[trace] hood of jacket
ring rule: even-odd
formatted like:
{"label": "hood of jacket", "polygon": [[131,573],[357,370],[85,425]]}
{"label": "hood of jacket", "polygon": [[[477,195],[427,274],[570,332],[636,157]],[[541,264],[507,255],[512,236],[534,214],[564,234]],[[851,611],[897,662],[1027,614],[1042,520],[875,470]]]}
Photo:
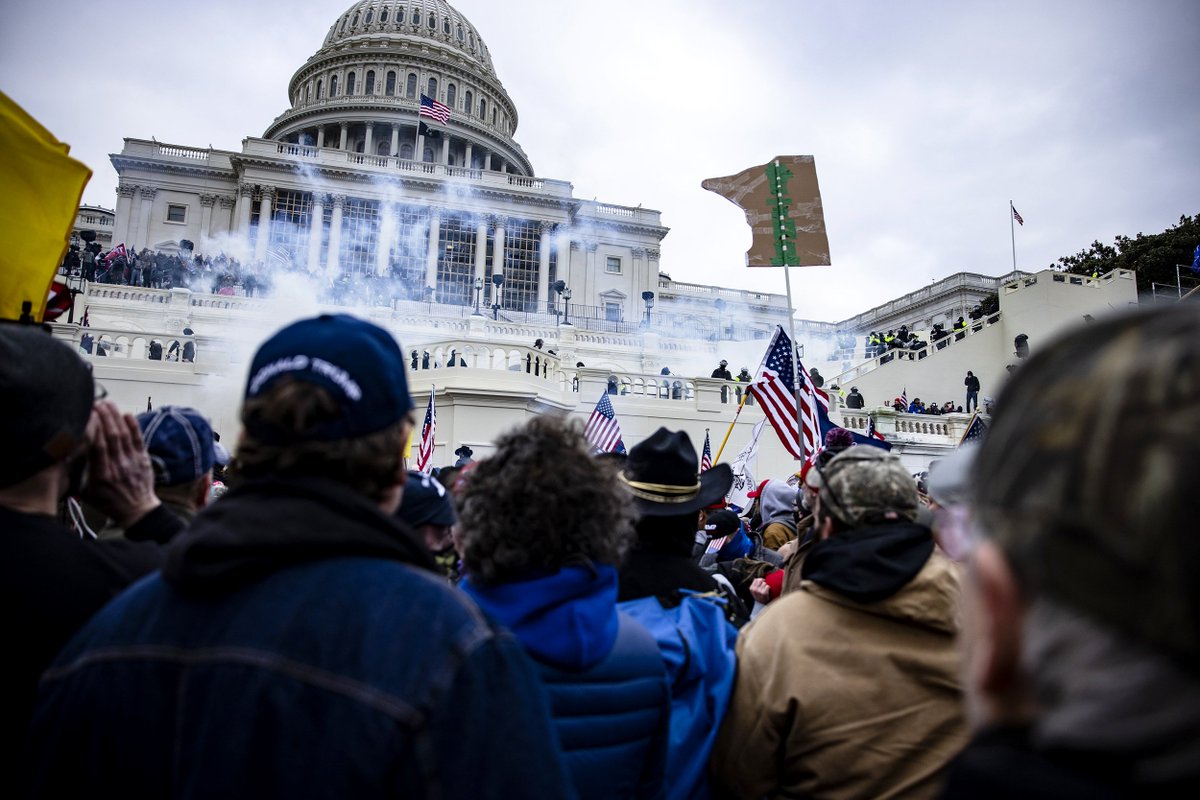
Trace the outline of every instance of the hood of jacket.
{"label": "hood of jacket", "polygon": [[959,590],[958,573],[953,563],[941,556],[935,556],[932,535],[927,527],[912,522],[865,527],[837,534],[815,544],[808,553],[802,568],[803,588],[828,599],[892,618],[951,633],[958,629],[954,616]]}
{"label": "hood of jacket", "polygon": [[415,532],[349,488],[328,480],[299,478],[266,478],[243,483],[197,514],[189,528],[169,545],[163,572],[164,580],[183,593],[206,594],[230,591],[289,565],[322,559],[353,556],[397,560],[433,571],[437,566]]}
{"label": "hood of jacket", "polygon": [[583,671],[600,662],[612,651],[618,633],[617,593],[618,585],[617,570],[611,566],[566,566],[553,573],[524,580],[491,585],[475,584],[468,577],[459,585],[487,613],[514,633],[529,653],[538,660],[563,670]]}
{"label": "hood of jacket", "polygon": [[797,490],[783,481],[772,479],[767,484],[762,493],[762,526],[779,521],[792,521],[796,503]]}

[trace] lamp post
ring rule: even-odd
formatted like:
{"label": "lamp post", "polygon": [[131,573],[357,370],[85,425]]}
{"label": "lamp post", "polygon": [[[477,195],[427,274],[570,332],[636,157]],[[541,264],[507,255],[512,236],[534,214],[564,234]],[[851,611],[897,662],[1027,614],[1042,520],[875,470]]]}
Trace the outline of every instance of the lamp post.
{"label": "lamp post", "polygon": [[472,316],[483,316],[480,310],[480,298],[483,285],[483,279],[477,277],[474,282],[475,298],[475,309]]}
{"label": "lamp post", "polygon": [[572,296],[572,290],[568,287],[564,287],[562,294],[565,302],[564,307],[563,325],[570,325],[569,320],[569,302]]}
{"label": "lamp post", "polygon": [[718,326],[717,339],[723,339],[723,328],[721,322],[721,316],[723,311],[727,304],[723,299],[719,298],[714,301],[714,305],[717,311],[718,321]]}
{"label": "lamp post", "polygon": [[494,320],[498,320],[498,310],[500,306],[500,296],[501,288],[506,280],[504,274],[492,274],[492,281],[495,286],[492,307]]}
{"label": "lamp post", "polygon": [[655,295],[653,291],[645,291],[640,294],[645,304],[646,314],[643,327],[649,328],[651,323],[651,309],[653,308]]}
{"label": "lamp post", "polygon": [[564,280],[558,279],[550,286],[556,293],[554,304],[554,312],[556,316],[556,324],[561,318],[561,312],[558,307],[558,297],[561,296],[566,287]]}

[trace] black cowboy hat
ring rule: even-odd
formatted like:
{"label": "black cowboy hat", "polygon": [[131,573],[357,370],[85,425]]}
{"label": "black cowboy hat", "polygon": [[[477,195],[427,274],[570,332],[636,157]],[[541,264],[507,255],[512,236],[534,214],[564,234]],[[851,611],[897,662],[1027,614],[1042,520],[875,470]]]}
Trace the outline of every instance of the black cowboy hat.
{"label": "black cowboy hat", "polygon": [[464,456],[470,458],[473,454],[473,450],[468,446],[464,444],[454,451],[454,454],[458,456]]}
{"label": "black cowboy hat", "polygon": [[711,505],[724,497],[730,489],[733,479],[731,467],[724,463],[718,464],[703,473],[699,473],[696,452],[687,433],[670,431],[661,427],[650,437],[632,448],[620,477],[633,493],[635,506],[641,516],[675,516],[690,513]]}

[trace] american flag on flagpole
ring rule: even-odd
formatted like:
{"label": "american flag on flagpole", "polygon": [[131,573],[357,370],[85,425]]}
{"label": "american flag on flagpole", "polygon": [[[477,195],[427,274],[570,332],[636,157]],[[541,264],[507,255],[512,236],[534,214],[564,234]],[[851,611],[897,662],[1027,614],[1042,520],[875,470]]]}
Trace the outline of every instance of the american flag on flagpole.
{"label": "american flag on flagpole", "polygon": [[882,441],[887,441],[884,435],[876,430],[875,420],[873,415],[868,415],[868,422],[866,430],[866,436],[878,439]]}
{"label": "american flag on flagpole", "polygon": [[1022,217],[1015,208],[1010,201],[1010,208],[1011,208],[1014,220],[1020,225],[1023,226],[1023,219]]}
{"label": "american flag on flagpole", "polygon": [[[813,387],[803,366],[796,357],[792,342],[780,325],[778,328],[749,389],[759,401],[767,418],[772,424],[785,448],[797,460],[803,460],[820,449],[822,442],[817,403],[828,409],[828,394]],[[796,390],[794,369],[798,371],[800,382],[799,393]]]}
{"label": "american flag on flagpole", "polygon": [[436,120],[440,123],[446,124],[450,118],[451,112],[450,107],[434,99],[422,94],[420,100],[419,116],[426,117]]}
{"label": "american flag on flagpole", "polygon": [[707,428],[699,468],[699,472],[704,472],[712,467],[712,456],[709,433]]}
{"label": "american flag on flagpole", "polygon": [[604,393],[601,397],[586,424],[584,434],[587,441],[599,452],[610,452],[625,453],[625,447],[622,440],[620,427],[608,394]]}
{"label": "american flag on flagpole", "polygon": [[902,390],[900,397],[901,402],[904,407],[903,411],[907,411],[909,404],[905,386]]}
{"label": "american flag on flagpole", "polygon": [[431,387],[430,397],[421,431],[421,438],[415,467],[417,471],[428,474],[432,467],[432,457],[435,444],[436,423],[435,390]]}

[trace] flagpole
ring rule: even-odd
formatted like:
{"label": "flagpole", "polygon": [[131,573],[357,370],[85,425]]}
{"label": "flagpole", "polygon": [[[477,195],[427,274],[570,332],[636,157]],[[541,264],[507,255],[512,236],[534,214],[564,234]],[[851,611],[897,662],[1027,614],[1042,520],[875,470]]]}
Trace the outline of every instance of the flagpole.
{"label": "flagpole", "polygon": [[746,391],[742,393],[742,397],[734,417],[730,424],[726,434],[713,461],[714,464],[718,463],[725,447],[731,435],[738,418],[744,406],[749,395],[749,384]]}
{"label": "flagpole", "polygon": [[[794,314],[791,292],[790,279],[790,265],[784,264],[789,326],[789,335],[791,339],[792,349],[791,353],[794,394],[794,399],[796,410],[796,430],[801,440],[801,446],[804,450],[803,424],[801,418],[801,413],[799,366],[798,346],[795,335]],[[785,251],[787,246],[786,241],[786,234],[782,234]],[[814,392],[814,402],[816,401]],[[819,430],[815,435],[819,435]]]}
{"label": "flagpole", "polygon": [[1010,221],[1010,235],[1012,243],[1012,266],[1013,272],[1016,272],[1015,245],[1015,227],[1014,223],[1015,217],[1015,209],[1011,200],[1010,201],[1010,213],[1009,217]]}

